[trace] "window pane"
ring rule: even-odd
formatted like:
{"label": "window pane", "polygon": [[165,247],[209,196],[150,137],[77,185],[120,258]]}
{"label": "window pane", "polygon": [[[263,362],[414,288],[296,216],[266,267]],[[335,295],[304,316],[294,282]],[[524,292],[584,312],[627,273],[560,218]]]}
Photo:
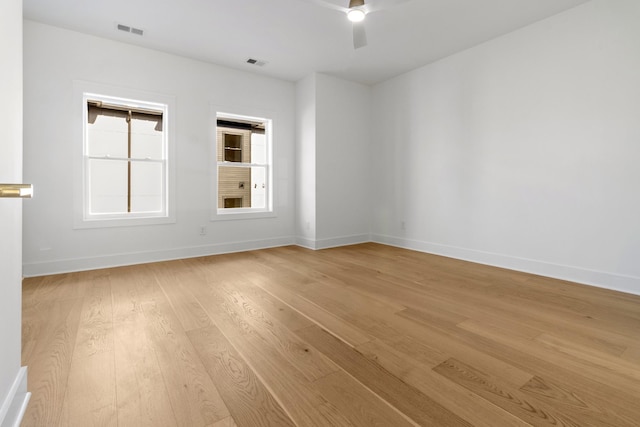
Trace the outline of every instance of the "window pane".
{"label": "window pane", "polygon": [[131,212],[158,212],[162,211],[162,206],[163,170],[162,163],[148,162],[141,162],[131,161]]}
{"label": "window pane", "polygon": [[217,157],[219,162],[226,162],[249,163],[251,158],[250,149],[251,151],[250,132],[244,130],[231,128],[217,127],[217,134],[218,152]]}
{"label": "window pane", "polygon": [[266,139],[266,135],[263,133],[251,133],[251,158],[250,163],[257,164],[266,164],[267,162]]}
{"label": "window pane", "polygon": [[256,208],[266,208],[267,177],[266,172],[266,167],[251,167],[251,207]]}
{"label": "window pane", "polygon": [[123,112],[111,111],[95,107],[89,107],[89,114],[87,128],[87,151],[89,156],[109,156],[113,157],[126,158],[128,153],[128,125],[126,119],[126,113]]}
{"label": "window pane", "polygon": [[233,214],[249,214],[251,209],[255,209],[257,213],[262,213],[271,208],[271,188],[269,168],[270,159],[269,155],[270,151],[271,120],[262,118],[243,116],[233,114],[217,113],[216,118],[216,136],[218,187],[217,207],[220,211],[242,208]]}
{"label": "window pane", "polygon": [[132,149],[131,158],[143,159],[146,158],[158,160],[163,159],[163,131],[162,116],[157,116],[134,113],[131,124],[132,138]]}
{"label": "window pane", "polygon": [[225,199],[235,199],[242,198],[241,206],[234,205],[233,207],[251,207],[251,167],[234,167],[220,166],[218,170],[218,207],[225,207]]}
{"label": "window pane", "polygon": [[127,161],[113,160],[89,159],[89,180],[90,208],[90,213],[94,214],[117,213],[127,213]]}

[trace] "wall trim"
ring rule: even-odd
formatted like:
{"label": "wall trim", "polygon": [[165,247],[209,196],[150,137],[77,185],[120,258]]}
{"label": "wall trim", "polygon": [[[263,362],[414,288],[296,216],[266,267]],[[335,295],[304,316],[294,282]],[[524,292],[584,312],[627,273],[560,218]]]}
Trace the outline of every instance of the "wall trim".
{"label": "wall trim", "polygon": [[316,250],[326,249],[334,247],[346,246],[351,245],[369,242],[371,242],[371,236],[368,234],[360,234],[356,235],[352,235],[320,239],[311,239],[303,237],[296,237],[296,245],[309,249]]}
{"label": "wall trim", "polygon": [[315,244],[315,249],[325,249],[335,247],[345,246],[369,242],[371,242],[371,236],[368,234],[359,234],[357,235],[350,235],[346,236],[336,237],[321,239],[316,239]]}
{"label": "wall trim", "polygon": [[317,249],[316,245],[316,241],[317,240],[304,237],[299,237],[298,235],[295,240],[295,245],[303,247],[309,249],[315,250]]}
{"label": "wall trim", "polygon": [[313,250],[317,250],[363,243],[373,242],[498,267],[564,280],[611,290],[640,295],[640,277],[624,275],[600,271],[489,252],[381,234],[360,234],[322,239],[311,239],[300,236],[214,244],[154,251],[148,251],[24,264],[23,269],[24,278],[46,275],[164,261],[285,246],[293,244]]}
{"label": "wall trim", "polygon": [[564,280],[601,288],[633,294],[640,295],[640,277],[624,275],[600,271],[530,259],[440,244],[380,234],[372,234],[371,241],[407,249],[493,266]]}
{"label": "wall trim", "polygon": [[27,367],[25,366],[19,369],[13,384],[5,400],[0,408],[0,427],[19,427],[31,396],[31,393],[27,391]]}
{"label": "wall trim", "polygon": [[205,256],[262,249],[296,244],[296,240],[293,236],[268,239],[232,242],[215,244],[150,251],[133,252],[110,255],[42,262],[27,263],[23,264],[23,277],[34,277],[46,275],[124,266]]}

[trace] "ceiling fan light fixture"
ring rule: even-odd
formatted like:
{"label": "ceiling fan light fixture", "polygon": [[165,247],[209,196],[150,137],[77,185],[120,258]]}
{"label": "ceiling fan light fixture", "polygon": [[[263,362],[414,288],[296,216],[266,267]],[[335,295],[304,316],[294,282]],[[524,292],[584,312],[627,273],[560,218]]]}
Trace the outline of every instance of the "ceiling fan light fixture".
{"label": "ceiling fan light fixture", "polygon": [[351,9],[347,12],[347,16],[350,21],[353,22],[360,22],[364,20],[365,18],[365,13],[363,10],[355,8],[356,9]]}

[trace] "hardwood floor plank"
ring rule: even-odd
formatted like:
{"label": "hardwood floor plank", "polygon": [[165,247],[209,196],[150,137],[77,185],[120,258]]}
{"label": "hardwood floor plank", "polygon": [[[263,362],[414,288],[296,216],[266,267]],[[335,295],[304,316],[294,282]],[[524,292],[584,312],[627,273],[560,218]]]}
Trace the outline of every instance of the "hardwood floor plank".
{"label": "hardwood floor plank", "polygon": [[459,384],[535,426],[544,426],[555,425],[576,427],[581,426],[599,426],[599,422],[592,419],[584,418],[579,419],[574,415],[559,411],[540,402],[533,398],[502,384],[499,379],[488,375],[464,363],[452,358],[435,367],[434,371]]}
{"label": "hardwood floor plank", "polygon": [[634,345],[634,340],[623,340],[618,336],[612,336],[612,334],[589,331],[584,332],[580,331],[569,331],[557,328],[553,330],[553,336],[566,341],[571,342],[577,345],[592,349],[611,356],[621,357],[629,347]]}
{"label": "hardwood floor plank", "polygon": [[573,343],[571,341],[557,338],[551,333],[545,333],[536,338],[536,341],[541,343],[560,352],[582,360],[587,363],[596,365],[602,368],[612,376],[617,376],[623,379],[628,379],[635,380],[636,384],[640,385],[640,370],[636,364],[630,363],[618,357],[609,355],[579,344]]}
{"label": "hardwood floor plank", "polygon": [[255,286],[248,278],[247,281],[234,281],[233,286],[244,294],[244,296],[260,309],[275,319],[290,330],[295,330],[312,325],[314,322],[290,306],[266,291],[259,286]]}
{"label": "hardwood floor plank", "polygon": [[230,339],[230,341],[265,385],[285,409],[296,425],[305,426],[322,426],[331,425],[332,420],[344,418],[334,407],[323,398],[316,386],[310,382],[296,369],[276,351],[268,346],[260,338],[253,336],[242,336]]}
{"label": "hardwood floor plank", "polygon": [[94,426],[98,427],[117,426],[118,422],[116,399],[115,371],[113,350],[77,357],[75,353],[70,369],[67,388],[62,408],[61,426],[78,427],[87,427]]}
{"label": "hardwood floor plank", "polygon": [[[617,326],[633,321],[636,326],[640,320],[640,314],[634,308],[634,302],[632,297],[618,298],[616,292],[605,293],[577,288],[575,283],[559,281],[554,286],[550,286],[538,276],[532,276],[526,281],[534,286],[525,286],[520,289],[517,295],[536,304],[542,302],[559,310],[584,316],[602,320],[606,322],[613,321]],[[539,296],[543,293],[548,296],[548,300],[541,300]],[[640,298],[636,298],[636,303],[640,302]]]}
{"label": "hardwood floor plank", "polygon": [[233,418],[232,417],[228,417],[215,423],[210,426],[212,427],[238,427]]}
{"label": "hardwood floor plank", "polygon": [[36,305],[40,301],[37,297],[37,291],[39,287],[49,276],[41,276],[39,277],[30,277],[22,279],[22,300],[23,306],[28,307],[32,307]]}
{"label": "hardwood floor plank", "polygon": [[[362,282],[370,283],[377,282],[388,284],[378,272],[363,268],[356,264],[351,263],[352,254],[342,254],[338,263],[324,252],[319,254],[309,253],[305,250],[298,248],[285,247],[276,249],[286,254],[285,256],[295,256],[303,261],[302,266],[296,265],[296,272],[304,272],[307,277],[316,279],[309,283],[316,286],[305,286],[305,290],[311,290],[320,288],[320,295],[331,296],[338,302],[344,302],[356,307],[363,305],[393,312],[406,308],[392,299],[382,297],[372,293],[363,292],[358,285]],[[331,292],[327,292],[327,288],[331,288]]]}
{"label": "hardwood floor plank", "polygon": [[225,337],[238,352],[246,363],[285,410],[296,425],[307,426],[318,426],[331,425],[332,420],[341,419],[341,415],[321,396],[319,391],[279,352],[256,332],[250,324],[243,319],[229,303],[212,291],[208,283],[193,288],[194,295],[202,302],[203,306]]}
{"label": "hardwood floor plank", "polygon": [[111,286],[110,280],[107,274],[95,275],[92,279],[82,285],[86,287],[79,323],[79,327],[74,352],[74,359],[85,357],[104,352],[113,353],[113,316]]}
{"label": "hardwood floor plank", "polygon": [[32,394],[30,401],[23,419],[23,426],[58,426],[60,422],[62,406],[67,388],[68,379],[77,333],[79,320],[82,304],[82,298],[49,301],[46,305],[39,305],[36,311],[27,313],[30,317],[32,322],[37,322],[40,333],[33,339],[35,343],[27,358],[23,358],[23,364],[29,366],[29,390]]}
{"label": "hardwood floor plank", "polygon": [[232,287],[226,284],[220,284],[212,290],[228,303],[228,306],[235,310],[236,315],[244,319],[267,341],[299,370],[305,377],[311,381],[322,377],[337,370],[336,366],[328,361],[325,357],[314,349],[310,347],[291,331],[272,318],[266,313],[258,308],[240,292],[235,291]]}
{"label": "hardwood floor plank", "polygon": [[77,284],[85,288],[83,302],[80,314],[76,341],[68,377],[68,382],[62,411],[61,426],[117,426],[117,417],[112,306],[111,289],[108,272],[93,272],[96,274],[82,273],[87,278]]}
{"label": "hardwood floor plank", "polygon": [[378,426],[383,427],[392,426],[397,427],[418,425],[403,416],[373,393],[344,372],[336,372],[319,379],[316,383],[324,397],[335,405],[345,417],[349,419],[350,423],[355,426],[368,427]]}
{"label": "hardwood floor plank", "polygon": [[210,376],[215,381],[218,389],[236,424],[241,427],[266,426],[295,426],[289,417],[237,352],[215,326],[186,332]]}
{"label": "hardwood floor plank", "polygon": [[230,415],[218,391],[206,371],[175,315],[172,311],[168,303],[155,303],[147,302],[142,305],[149,334],[149,338],[152,342],[176,419],[179,425],[190,426],[206,426],[229,416]]}
{"label": "hardwood floor plank", "polygon": [[560,405],[563,411],[581,414],[580,416],[595,421],[598,425],[607,426],[633,426],[637,424],[637,420],[626,418],[621,414],[614,411],[606,402],[583,393],[583,391],[570,386],[566,386],[552,380],[545,379],[538,377],[534,377],[531,381],[519,389],[526,394],[533,396],[544,402],[552,404],[556,406]]}
{"label": "hardwood floor plank", "polygon": [[640,370],[640,341],[638,344],[630,346],[625,350],[621,357],[625,360],[626,360],[637,365]]}
{"label": "hardwood floor plank", "polygon": [[169,427],[178,425],[173,412],[169,396],[155,352],[153,344],[146,329],[146,321],[140,312],[139,317],[116,323],[114,327],[116,380],[117,390],[118,426],[145,427]]}
{"label": "hardwood floor plank", "polygon": [[119,321],[136,320],[142,312],[142,304],[146,302],[161,303],[166,301],[166,297],[158,285],[152,270],[152,265],[140,265],[136,266],[131,266],[114,268],[110,272],[110,276],[112,289],[113,311],[113,317],[115,322]]}
{"label": "hardwood floor plank", "polygon": [[36,304],[41,304],[53,301],[59,301],[67,299],[72,299],[83,298],[84,287],[78,285],[88,273],[86,272],[79,273],[69,273],[46,276],[41,279],[40,283],[30,296],[31,300]]}
{"label": "hardwood floor plank", "polygon": [[364,328],[370,323],[372,329],[368,332],[400,350],[406,352],[431,367],[435,366],[450,357],[455,357],[464,361],[473,361],[474,365],[486,372],[502,376],[506,382],[516,389],[526,383],[533,375],[530,371],[517,367],[501,359],[486,354],[469,345],[460,342],[450,335],[447,329],[440,329],[441,325],[435,324],[429,326],[406,319],[396,315],[391,316],[380,314],[376,316],[360,313],[346,319]]}
{"label": "hardwood floor plank", "polygon": [[[399,311],[405,309],[404,305],[381,302],[382,298],[376,298],[371,294],[361,293],[354,291],[355,287],[349,286],[350,287],[341,286],[330,280],[321,280],[309,283],[301,293],[309,299],[314,301],[329,311],[335,313],[344,313],[344,314],[361,311],[372,311],[383,312],[391,314]],[[388,302],[391,299],[385,298]]]}
{"label": "hardwood floor plank", "polygon": [[452,326],[456,325],[464,321],[468,320],[468,318],[457,313],[442,309],[436,306],[432,306],[422,309],[406,308],[395,313],[399,316],[418,322],[425,324],[442,323],[448,324]]}
{"label": "hardwood floor plank", "polygon": [[353,346],[369,341],[373,338],[360,330],[351,326],[341,319],[330,312],[318,306],[312,302],[275,283],[265,283],[262,280],[259,285],[266,291],[290,306],[299,312],[304,314],[316,324],[329,331],[343,340]]}
{"label": "hardwood floor plank", "polygon": [[[499,292],[488,293],[477,297],[478,302],[495,310],[500,310],[504,315],[515,319],[517,323],[523,323],[543,331],[552,330],[564,336],[581,337],[583,341],[594,340],[602,348],[612,344],[609,350],[618,351],[620,347],[624,347],[633,342],[637,341],[637,334],[629,336],[620,333],[614,328],[606,328],[596,320],[586,315],[570,311],[563,312],[553,307],[553,298],[547,293],[539,293],[541,304],[516,298],[520,291],[519,287],[510,292],[504,288]],[[590,291],[591,287],[584,287],[586,291]],[[475,320],[478,316],[472,316]]]}
{"label": "hardwood floor plank", "polygon": [[356,350],[400,379],[431,397],[437,402],[476,427],[490,427],[501,426],[524,427],[530,425],[495,405],[487,405],[487,401],[473,393],[469,393],[466,389],[434,372],[430,367],[424,365],[378,340],[374,340],[358,346]]}
{"label": "hardwood floor plank", "polygon": [[415,388],[408,385],[377,364],[367,358],[317,326],[312,326],[296,332],[303,338],[326,355],[364,385],[415,422],[422,425],[439,425],[456,426],[471,425]]}
{"label": "hardwood floor plank", "polygon": [[557,304],[557,297],[538,290],[525,288],[516,290],[488,289],[484,298],[492,301],[499,302],[507,307],[518,308],[523,314],[534,313],[538,316],[546,317],[570,326],[580,326],[591,329],[622,335],[628,338],[636,338],[640,327],[640,319],[624,316],[618,316],[607,314],[600,308],[595,309],[590,305],[582,302],[578,299],[575,303],[576,307],[572,309]]}
{"label": "hardwood floor plank", "polygon": [[198,279],[196,274],[192,271],[180,261],[173,261],[169,263],[160,263],[153,266],[152,270],[155,276],[157,282],[160,286],[185,331],[211,326],[213,325],[198,301],[184,288]]}
{"label": "hardwood floor plank", "polygon": [[[640,397],[640,388],[636,379],[612,374],[616,372],[605,369],[601,369],[602,365],[595,364],[585,360],[581,355],[572,354],[572,352],[564,352],[552,345],[536,345],[537,341],[519,339],[512,337],[505,337],[499,331],[495,331],[484,328],[475,328],[473,324],[468,323],[460,330],[464,330],[486,339],[483,344],[489,347],[496,357],[506,359],[509,353],[519,355],[515,357],[509,357],[509,360],[521,361],[526,360],[528,362],[519,362],[536,367],[531,371],[547,377],[546,372],[555,372],[548,376],[567,375],[566,370],[579,377],[575,380],[581,380],[584,375],[591,380],[604,385],[594,389],[601,392],[604,397],[609,393],[605,389],[609,388],[608,385],[612,385],[613,389],[624,390],[623,396],[635,396]],[[478,342],[478,339],[470,338],[469,342]],[[505,349],[498,353],[497,348]],[[532,362],[531,358],[536,358]]]}
{"label": "hardwood floor plank", "polygon": [[[479,334],[462,329],[447,332],[458,341],[474,348],[478,351],[509,363],[517,367],[530,370],[534,375],[546,378],[551,378],[566,385],[570,384],[574,388],[596,400],[604,402],[615,412],[632,419],[640,417],[640,413],[635,402],[640,396],[640,389],[626,391],[618,388],[619,384],[611,384],[593,379],[594,373],[599,375],[600,370],[592,367],[576,367],[575,361],[552,352],[539,349],[529,340],[504,339],[499,333],[485,335],[487,329],[481,329]],[[505,376],[500,376],[503,381]]]}

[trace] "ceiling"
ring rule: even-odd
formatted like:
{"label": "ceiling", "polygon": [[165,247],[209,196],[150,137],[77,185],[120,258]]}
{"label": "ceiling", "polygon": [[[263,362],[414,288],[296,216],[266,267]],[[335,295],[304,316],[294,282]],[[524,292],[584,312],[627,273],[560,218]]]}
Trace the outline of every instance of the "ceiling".
{"label": "ceiling", "polygon": [[[295,81],[313,72],[320,72],[367,84],[376,83],[476,45],[583,3],[588,0],[368,0],[367,5],[380,10],[369,13],[365,20],[368,46],[354,50],[352,42],[352,25],[341,11],[328,6],[346,6],[347,0],[23,0],[25,18],[77,31],[287,80]],[[118,23],[144,30],[143,36],[116,30]],[[267,62],[263,67],[246,63],[248,57]]]}

